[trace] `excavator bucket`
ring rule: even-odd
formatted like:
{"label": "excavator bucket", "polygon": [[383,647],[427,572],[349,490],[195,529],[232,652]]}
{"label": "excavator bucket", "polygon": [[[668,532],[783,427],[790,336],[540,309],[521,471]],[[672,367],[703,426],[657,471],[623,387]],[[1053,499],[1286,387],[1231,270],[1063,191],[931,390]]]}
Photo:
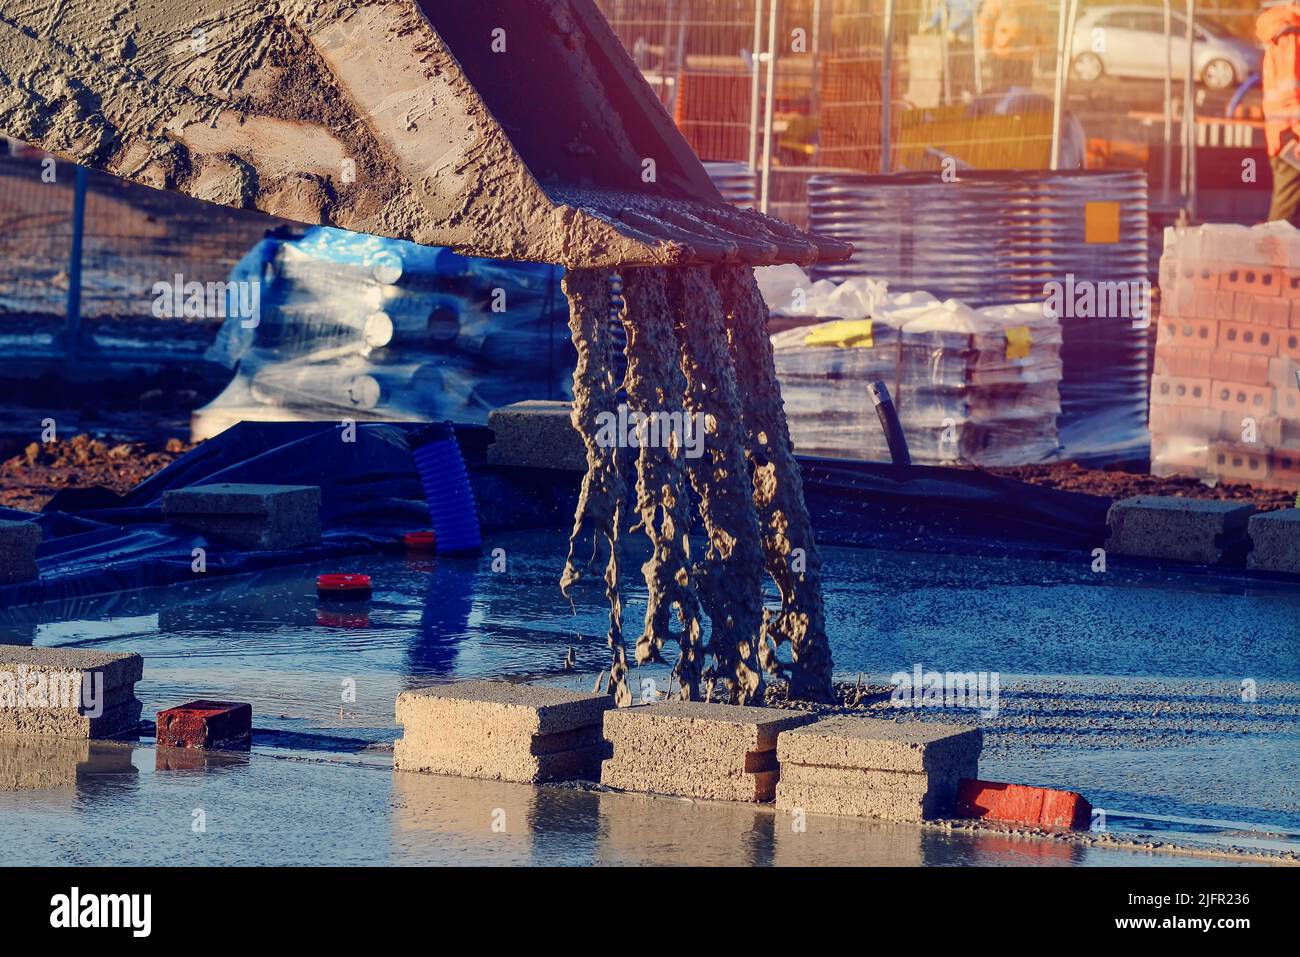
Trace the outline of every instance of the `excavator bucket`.
{"label": "excavator bucket", "polygon": [[757,265],[845,258],[846,244],[811,236],[772,218],[726,204],[592,0],[136,0],[128,5],[95,0],[6,0],[0,10],[0,131],[78,163],[159,188],[294,220],[453,248],[470,255],[586,267],[744,263]]}

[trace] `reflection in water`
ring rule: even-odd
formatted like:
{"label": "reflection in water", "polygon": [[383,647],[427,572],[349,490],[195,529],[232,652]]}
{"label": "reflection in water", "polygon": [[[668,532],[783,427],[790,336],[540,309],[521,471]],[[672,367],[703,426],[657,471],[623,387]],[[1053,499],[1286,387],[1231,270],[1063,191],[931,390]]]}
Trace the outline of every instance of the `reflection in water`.
{"label": "reflection in water", "polygon": [[0,791],[64,789],[72,796],[93,798],[95,794],[106,789],[118,791],[124,786],[134,786],[138,772],[132,762],[132,746],[120,743],[46,737],[25,737],[0,735]]}
{"label": "reflection in water", "polygon": [[218,771],[230,768],[247,768],[250,756],[248,752],[214,751],[192,748],[180,748],[156,747],[155,770],[161,772],[204,772],[210,770]]}
{"label": "reflection in water", "polygon": [[818,815],[797,816],[760,805],[700,801],[561,786],[534,786],[396,771],[393,777],[393,839],[395,863],[426,862],[432,858],[462,863],[645,866],[873,866],[1079,864],[1091,853],[1087,848],[1057,842],[986,833],[947,832],[905,824]]}
{"label": "reflection in water", "polygon": [[414,566],[427,571],[428,580],[418,633],[408,644],[408,677],[450,675],[454,671],[458,645],[468,637],[470,617],[477,588],[478,559],[439,558],[428,562],[408,562],[408,567]]}

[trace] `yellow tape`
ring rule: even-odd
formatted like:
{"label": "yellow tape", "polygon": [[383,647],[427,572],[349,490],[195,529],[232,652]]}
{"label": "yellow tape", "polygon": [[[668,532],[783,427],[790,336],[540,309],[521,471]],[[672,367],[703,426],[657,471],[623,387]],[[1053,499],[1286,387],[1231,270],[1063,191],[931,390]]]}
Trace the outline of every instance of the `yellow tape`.
{"label": "yellow tape", "polygon": [[872,321],[867,319],[860,320],[844,320],[819,324],[811,329],[804,341],[805,347],[872,348],[874,344],[872,333]]}
{"label": "yellow tape", "polygon": [[1027,358],[1030,354],[1032,342],[1030,328],[1025,326],[1008,327],[1005,332],[1007,341],[1006,360],[1013,360]]}

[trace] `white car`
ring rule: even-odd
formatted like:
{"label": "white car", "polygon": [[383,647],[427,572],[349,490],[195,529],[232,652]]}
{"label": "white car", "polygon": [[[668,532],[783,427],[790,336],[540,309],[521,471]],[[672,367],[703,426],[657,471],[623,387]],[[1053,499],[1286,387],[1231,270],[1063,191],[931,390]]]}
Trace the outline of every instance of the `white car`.
{"label": "white car", "polygon": [[[1073,76],[1085,82],[1095,81],[1104,76],[1162,79],[1166,71],[1166,57],[1164,15],[1159,6],[1106,6],[1087,9],[1077,19],[1071,51]],[[1213,20],[1197,18],[1194,45],[1194,78],[1210,89],[1220,90],[1232,88],[1260,70],[1263,51],[1253,43],[1235,36]],[[1173,78],[1181,81],[1187,73],[1186,17],[1175,9],[1172,14],[1172,32]]]}

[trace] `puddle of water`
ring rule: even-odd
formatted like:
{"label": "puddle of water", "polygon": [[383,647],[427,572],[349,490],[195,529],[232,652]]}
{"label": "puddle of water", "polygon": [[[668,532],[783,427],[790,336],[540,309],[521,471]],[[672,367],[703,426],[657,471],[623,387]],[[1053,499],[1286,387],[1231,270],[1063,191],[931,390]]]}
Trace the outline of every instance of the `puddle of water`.
{"label": "puddle of water", "polygon": [[[27,742],[0,741],[0,793],[0,858],[5,865],[417,865],[533,864],[570,866],[589,865],[865,865],[888,866],[939,865],[1160,865],[1222,862],[996,835],[952,833],[905,825],[808,815],[804,831],[794,829],[790,817],[760,806],[699,802],[553,786],[542,787],[397,772],[381,767],[268,755],[203,755],[115,743],[62,742],[37,754]],[[24,790],[4,790],[21,772],[29,775]]]}
{"label": "puddle of water", "polygon": [[[914,715],[986,726],[985,777],[1080,790],[1100,808],[1189,819],[1241,822],[1260,829],[1300,827],[1300,590],[1291,585],[1232,585],[1133,570],[1092,575],[1088,555],[1077,566],[830,548],[825,553],[828,618],[839,677],[884,680],[919,663],[929,670],[998,672],[1002,680],[1000,713],[995,719],[967,710]],[[382,741],[396,737],[392,701],[401,690],[455,677],[525,677],[589,687],[606,660],[604,605],[597,580],[578,592],[575,613],[557,590],[563,540],[550,532],[500,535],[484,549],[505,548],[506,571],[492,572],[490,559],[412,562],[392,557],[362,557],[179,588],[158,589],[0,611],[0,641],[135,651],[146,657],[145,679],[136,687],[147,714],[192,698],[219,697],[251,702],[256,728]],[[355,606],[322,607],[313,580],[322,571],[364,571],[376,580],[374,600]],[[624,612],[634,636],[645,595],[632,574]],[[633,672],[666,686],[664,668]],[[562,668],[568,647],[576,649],[577,673]],[[1242,681],[1254,681],[1256,701],[1243,701]]]}

